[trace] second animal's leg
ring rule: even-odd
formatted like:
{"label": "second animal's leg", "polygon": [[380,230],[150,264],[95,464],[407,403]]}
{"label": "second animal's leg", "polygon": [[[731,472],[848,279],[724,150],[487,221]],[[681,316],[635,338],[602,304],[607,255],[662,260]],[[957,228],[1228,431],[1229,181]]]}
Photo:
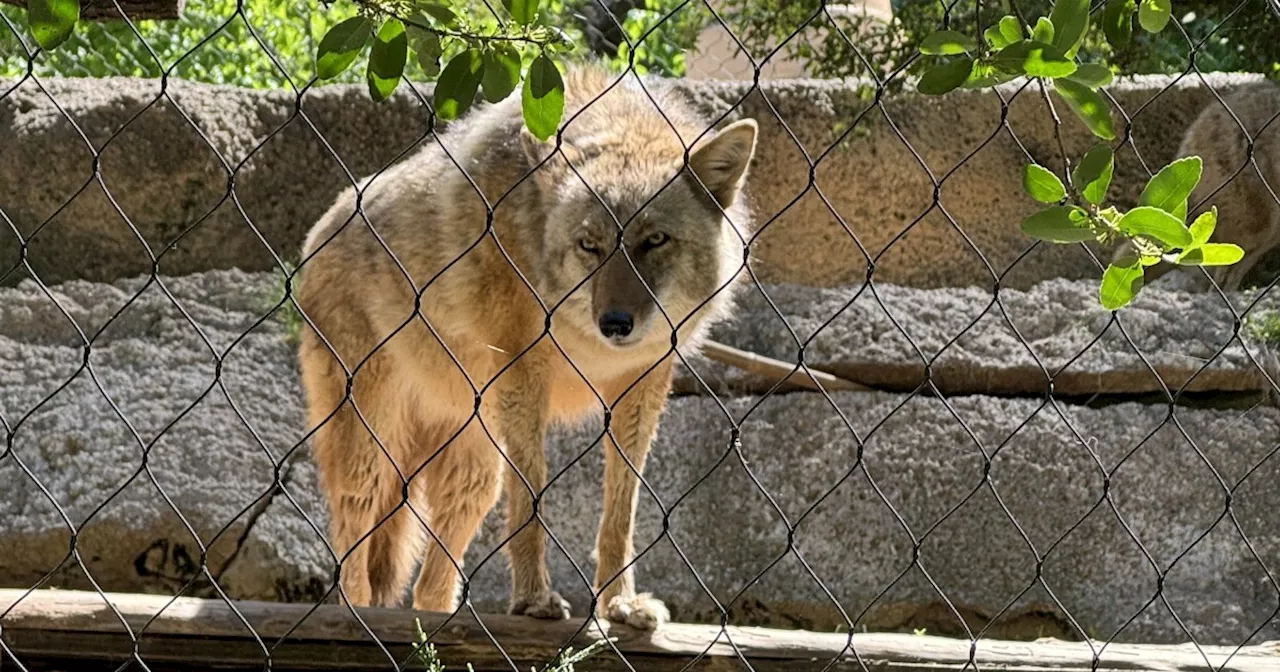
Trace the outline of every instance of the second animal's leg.
{"label": "second animal's leg", "polygon": [[654,629],[669,619],[669,612],[661,602],[646,594],[636,595],[632,566],[634,552],[633,539],[636,508],[640,478],[671,387],[671,365],[669,357],[624,395],[615,406],[611,428],[612,438],[606,437],[603,513],[597,541],[597,567],[594,584],[599,595],[598,612],[609,619],[643,629]]}
{"label": "second animal's leg", "polygon": [[424,459],[431,459],[419,477],[422,482],[416,493],[429,513],[428,521],[435,536],[428,535],[426,551],[414,592],[414,609],[449,613],[455,610],[461,570],[466,552],[487,515],[496,504],[501,492],[500,485],[502,458],[497,447],[481,429],[478,419],[473,419],[450,443],[440,448],[454,433],[437,431],[424,432],[423,442],[418,446]]}

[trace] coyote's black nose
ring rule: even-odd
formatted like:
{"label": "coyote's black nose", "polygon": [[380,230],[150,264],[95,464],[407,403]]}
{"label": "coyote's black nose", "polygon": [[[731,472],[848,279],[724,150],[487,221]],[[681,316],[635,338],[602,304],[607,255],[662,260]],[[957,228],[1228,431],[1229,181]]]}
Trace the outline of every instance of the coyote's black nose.
{"label": "coyote's black nose", "polygon": [[598,325],[602,334],[608,338],[619,338],[628,336],[632,332],[633,326],[633,316],[627,312],[617,310],[605,312],[599,319]]}

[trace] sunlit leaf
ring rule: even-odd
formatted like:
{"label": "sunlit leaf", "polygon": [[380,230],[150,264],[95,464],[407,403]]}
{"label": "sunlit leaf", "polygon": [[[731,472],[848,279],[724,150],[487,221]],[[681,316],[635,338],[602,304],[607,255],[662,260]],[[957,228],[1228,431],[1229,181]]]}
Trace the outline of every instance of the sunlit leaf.
{"label": "sunlit leaf", "polygon": [[372,34],[373,25],[369,18],[364,16],[356,16],[343,21],[333,26],[325,35],[318,46],[317,59],[317,77],[321,79],[330,79],[345,71],[355,60],[368,42]]}
{"label": "sunlit leaf", "polygon": [[522,95],[522,109],[526,126],[535,137],[544,141],[555,134],[563,114],[564,104],[564,84],[560,70],[550,58],[543,53],[532,62],[525,80]]}
{"label": "sunlit leaf", "polygon": [[1062,200],[1066,195],[1065,187],[1056,175],[1048,169],[1036,164],[1027,164],[1023,170],[1023,182],[1024,190],[1036,200],[1042,203],[1056,203]]}
{"label": "sunlit leaf", "polygon": [[437,82],[434,94],[434,102],[436,113],[441,119],[448,120],[456,119],[465,113],[473,103],[482,80],[483,72],[483,57],[479,49],[471,48],[455,55],[444,68]]}

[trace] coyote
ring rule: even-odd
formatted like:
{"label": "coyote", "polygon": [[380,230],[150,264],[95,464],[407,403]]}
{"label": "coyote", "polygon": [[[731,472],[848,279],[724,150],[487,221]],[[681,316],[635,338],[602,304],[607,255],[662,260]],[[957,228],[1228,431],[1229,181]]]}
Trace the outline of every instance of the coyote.
{"label": "coyote", "polygon": [[604,440],[603,513],[596,542],[596,613],[610,620],[652,630],[670,617],[662,602],[635,590],[632,570],[634,517],[641,474],[670,390],[675,346],[684,355],[695,351],[711,323],[729,317],[733,293],[742,283],[751,213],[743,189],[758,137],[756,121],[744,118],[717,131],[665,87],[612,74],[595,64],[570,67],[565,74],[565,112],[561,138],[540,142],[523,127],[520,96],[476,108],[415,154],[342,193],[306,236],[297,299],[307,321],[299,354],[315,457],[331,513],[331,539],[342,562],[339,585],[352,605],[397,605],[420,555],[422,563],[413,592],[414,609],[449,612],[457,608],[464,553],[505,488],[512,613],[550,619],[569,618],[571,608],[552,586],[535,502],[548,482],[544,440],[552,423],[580,422],[609,409],[611,435]]}
{"label": "coyote", "polygon": [[[1234,265],[1204,267],[1212,279],[1225,291],[1237,291],[1248,274],[1266,254],[1280,242],[1280,133],[1280,119],[1272,119],[1280,113],[1280,90],[1271,83],[1243,87],[1224,96],[1225,107],[1214,98],[1184,133],[1177,157],[1199,155],[1203,162],[1202,178],[1188,200],[1188,223],[1214,205],[1218,210],[1218,223],[1211,241],[1238,244],[1246,255]],[[1174,268],[1165,262],[1147,269],[1148,282]],[[1207,287],[1202,273],[1194,267],[1180,267],[1199,280],[1198,284]],[[1128,245],[1121,245],[1116,252],[1116,258],[1128,252]],[[1250,155],[1250,137],[1255,141]]]}

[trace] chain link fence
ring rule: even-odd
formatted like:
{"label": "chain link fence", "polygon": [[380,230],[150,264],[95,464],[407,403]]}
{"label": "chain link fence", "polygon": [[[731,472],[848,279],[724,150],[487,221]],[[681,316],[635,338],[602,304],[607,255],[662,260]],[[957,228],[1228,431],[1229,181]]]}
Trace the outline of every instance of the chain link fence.
{"label": "chain link fence", "polygon": [[[1221,236],[1246,248],[1248,265],[1223,284],[1199,268],[1167,272],[1124,311],[1102,311],[1096,297],[1109,249],[1033,243],[1016,226],[1031,204],[1019,191],[1023,163],[1060,166],[1092,141],[1056,98],[1023,81],[929,100],[903,88],[919,55],[873,57],[824,1],[793,25],[744,41],[732,7],[690,2],[622,9],[606,2],[567,7],[587,50],[614,58],[608,75],[570,74],[561,145],[528,143],[501,103],[447,125],[436,118],[429,87],[410,80],[389,102],[373,105],[359,80],[316,87],[313,44],[345,10],[243,2],[188,7],[199,19],[172,29],[144,22],[93,27],[65,53],[40,53],[13,7],[1,12],[6,77],[0,86],[0,348],[0,586],[0,664],[19,669],[408,669],[922,669],[1177,669],[1277,669],[1280,607],[1280,415],[1274,405],[1280,313],[1274,289],[1278,92],[1264,77],[1210,72],[1280,23],[1263,0],[1245,0],[1170,24],[1163,71],[1106,89],[1118,117],[1115,200],[1131,204],[1157,168],[1179,153],[1202,154],[1206,173],[1188,211],[1218,207]],[[813,66],[835,40],[861,60],[854,80]],[[982,3],[936,3],[943,26],[982,14]],[[650,72],[684,77],[641,79],[615,46],[620,38]],[[575,662],[570,654],[603,630],[615,636]],[[727,318],[704,332],[700,320],[723,310]],[[1021,645],[1047,636],[1081,645]]]}

